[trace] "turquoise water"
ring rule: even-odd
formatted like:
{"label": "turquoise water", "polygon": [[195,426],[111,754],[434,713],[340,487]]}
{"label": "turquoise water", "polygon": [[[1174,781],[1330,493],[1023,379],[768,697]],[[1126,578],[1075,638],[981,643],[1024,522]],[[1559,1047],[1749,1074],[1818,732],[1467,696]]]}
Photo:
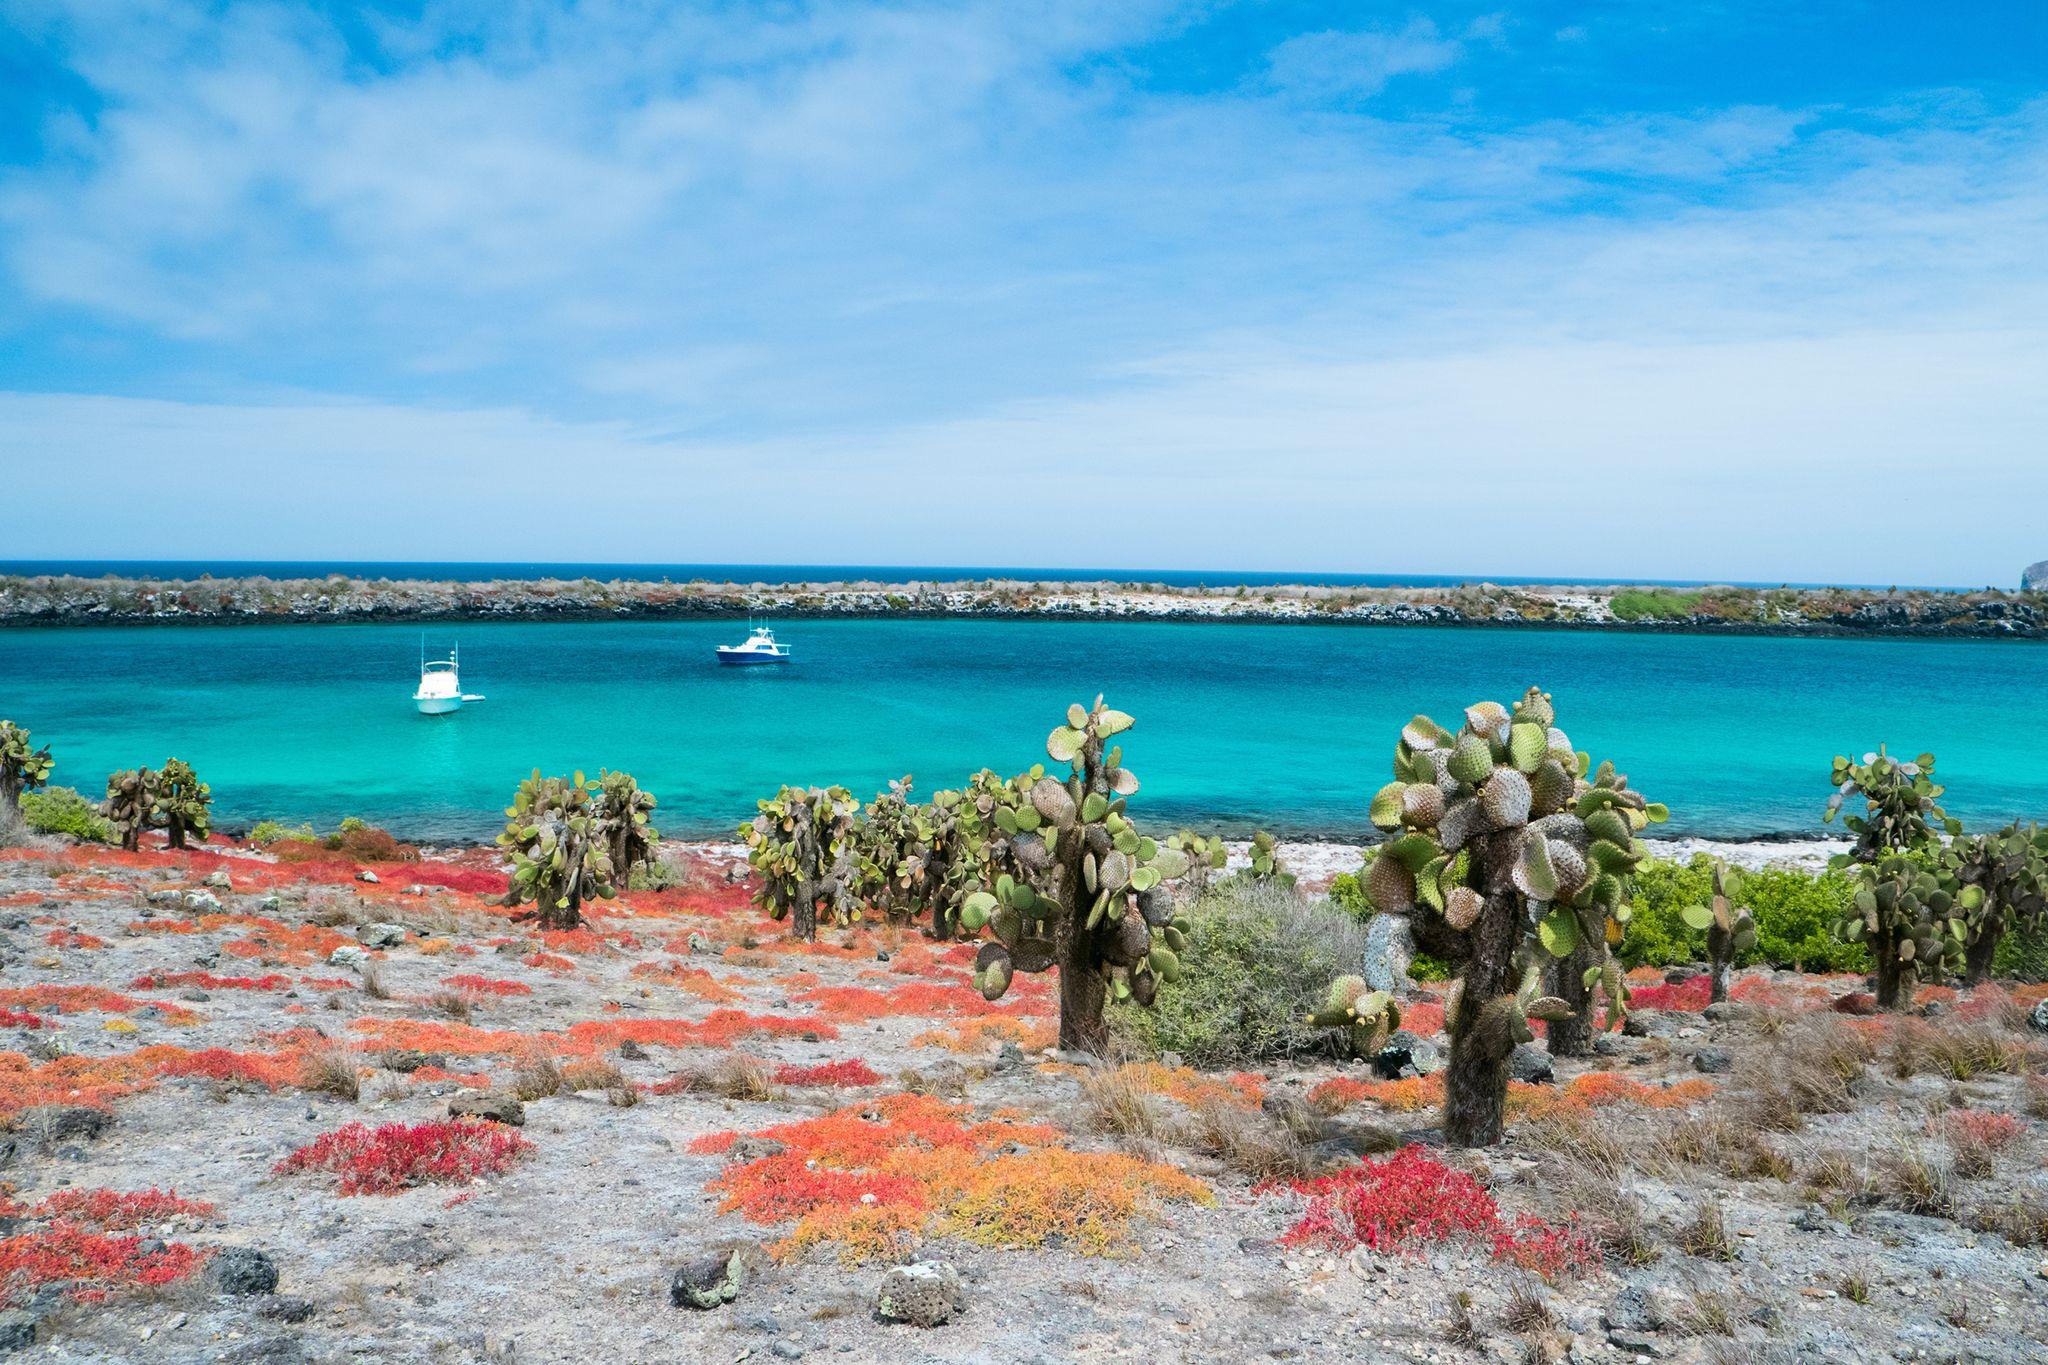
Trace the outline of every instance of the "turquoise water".
{"label": "turquoise water", "polygon": [[1830,756],[1874,747],[1938,751],[1952,811],[1973,822],[2048,816],[2048,647],[2026,643],[1702,636],[1459,628],[948,620],[809,620],[784,624],[798,661],[785,668],[721,669],[711,648],[745,635],[736,622],[464,624],[431,629],[432,646],[461,643],[464,686],[489,698],[450,718],[421,718],[410,706],[421,636],[418,626],[275,625],[0,630],[0,710],[56,746],[57,780],[97,795],[108,770],[181,756],[213,784],[219,821],[233,827],[267,816],[329,825],[352,813],[420,839],[486,836],[525,772],[625,767],[661,798],[664,829],[680,834],[726,833],[780,782],[840,782],[863,794],[908,771],[926,792],[986,765],[1013,772],[1043,758],[1042,741],[1068,704],[1100,692],[1139,718],[1126,750],[1144,785],[1137,806],[1154,821],[1349,837],[1366,831],[1365,798],[1384,781],[1397,728],[1419,709],[1450,721],[1473,699],[1512,700],[1532,681],[1551,689],[1574,742],[1618,763],[1641,789],[1673,807],[1672,831],[1727,838],[1818,829]]}

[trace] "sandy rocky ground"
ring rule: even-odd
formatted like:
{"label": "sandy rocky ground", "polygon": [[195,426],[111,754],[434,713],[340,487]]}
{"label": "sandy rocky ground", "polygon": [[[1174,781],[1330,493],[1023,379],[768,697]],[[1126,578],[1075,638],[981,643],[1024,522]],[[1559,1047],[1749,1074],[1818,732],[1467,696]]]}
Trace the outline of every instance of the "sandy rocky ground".
{"label": "sandy rocky ground", "polygon": [[[1,1175],[27,1204],[61,1188],[173,1189],[217,1206],[213,1219],[158,1231],[204,1249],[257,1248],[276,1266],[274,1293],[225,1293],[214,1274],[85,1306],[48,1292],[7,1323],[37,1330],[18,1358],[63,1361],[972,1361],[2041,1361],[2048,1336],[2048,1265],[2042,1252],[1872,1194],[1811,1193],[1802,1177],[1749,1178],[1703,1162],[1629,1174],[1655,1259],[1617,1259],[1549,1287],[1463,1247],[1334,1254],[1276,1244],[1303,1209],[1199,1151],[1158,1143],[1150,1153],[1207,1183],[1215,1206],[1165,1205],[1136,1221],[1125,1258],[931,1241],[913,1254],[950,1261],[964,1279],[964,1311],[931,1329],[876,1318],[886,1264],[843,1266],[827,1247],[780,1264],[766,1253],[789,1225],[751,1225],[705,1189],[729,1158],[688,1151],[693,1138],[806,1118],[912,1085],[956,1099],[978,1117],[1012,1106],[1090,1151],[1116,1144],[1087,1121],[1080,1068],[993,1044],[957,1054],[912,1039],[960,1020],[896,1014],[827,1023],[789,974],[885,990],[913,981],[958,982],[914,934],[826,932],[853,951],[775,953],[780,930],[743,907],[729,846],[684,854],[699,890],[628,898],[599,915],[592,943],[554,971],[525,963],[540,945],[477,894],[404,886],[404,867],[383,867],[379,882],[301,880],[248,854],[120,857],[50,849],[0,856],[0,981],[8,988],[98,984],[151,1003],[133,1011],[44,1012],[42,1029],[0,1028],[0,1051],[105,1056],[152,1044],[262,1050],[276,1031],[311,1026],[355,1050],[361,1098],[175,1076],[115,1101],[101,1135],[53,1137],[30,1122],[0,1139]],[[431,1184],[386,1197],[338,1195],[327,1176],[273,1173],[286,1154],[344,1123],[424,1122],[483,1090],[390,1069],[418,1062],[379,1044],[358,1021],[450,1020],[433,1001],[454,972],[519,981],[532,993],[473,1002],[473,1027],[534,1033],[590,1020],[703,1019],[718,1005],[632,970],[645,962],[706,969],[748,1012],[817,1021],[817,1033],[741,1038],[738,1049],[776,1064],[863,1060],[888,1079],[867,1091],[784,1088],[759,1101],[686,1091],[619,1107],[597,1090],[527,1101],[521,1131],[535,1149],[505,1174],[459,1189]],[[1597,1068],[1654,1084],[1711,1073],[1718,1094],[1691,1113],[1615,1113],[1617,1141],[1646,1161],[1671,1130],[1771,1076],[1770,1051],[1807,1024],[1848,1028],[1825,1001],[1853,985],[1761,973],[1755,983],[1806,1005],[1653,1015],[1594,1059],[1559,1063],[1550,1087]],[[1903,1147],[1938,1149],[1928,1125],[1954,1105],[2024,1114],[2026,1077],[1899,1076],[1874,1061],[1846,1113],[1814,1113],[1767,1144],[1799,1171],[1830,1157],[1872,1172]],[[1501,1149],[1452,1160],[1484,1178],[1509,1213],[1587,1214],[1586,1193],[1557,1174],[1584,1157],[1566,1129],[1518,1123]],[[1967,1184],[1968,1199],[2044,1198],[2048,1121],[2022,1117],[2023,1135]],[[671,1274],[694,1257],[737,1247],[754,1268],[733,1302],[704,1312],[671,1304]],[[239,922],[173,934],[164,923],[208,914],[215,899],[225,913],[333,929],[342,949],[296,958],[280,934]],[[1342,1115],[1354,1146],[1436,1141],[1430,1112],[1381,1112],[1368,1102]],[[716,1059],[715,1048],[650,1046],[606,1054],[641,1087]],[[284,973],[289,989],[135,989],[147,972]],[[1369,1073],[1328,1063],[1270,1073],[1268,1107],[1285,1106],[1331,1075]],[[1729,1258],[1690,1254],[1679,1245],[1700,1207],[1719,1201]],[[449,1057],[446,1069],[511,1084],[508,1057]],[[1477,1344],[1451,1339],[1449,1296],[1468,1292]]]}

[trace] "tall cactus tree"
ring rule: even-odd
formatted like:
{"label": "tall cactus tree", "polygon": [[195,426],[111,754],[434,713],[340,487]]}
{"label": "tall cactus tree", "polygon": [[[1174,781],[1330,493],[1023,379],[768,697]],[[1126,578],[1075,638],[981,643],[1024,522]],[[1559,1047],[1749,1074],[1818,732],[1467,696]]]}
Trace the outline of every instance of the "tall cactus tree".
{"label": "tall cactus tree", "polygon": [[1952,846],[1954,873],[1963,887],[1979,887],[1984,899],[1977,912],[1967,921],[1964,975],[1965,984],[1975,985],[1989,979],[2000,941],[2014,926],[2036,931],[2048,917],[2048,831],[2033,823],[2023,826],[2015,823],[1997,832],[1956,840]]}
{"label": "tall cactus tree", "polygon": [[540,929],[572,930],[582,923],[582,906],[588,901],[614,896],[614,870],[598,788],[579,771],[571,778],[543,777],[537,768],[521,784],[506,812],[507,824],[495,841],[506,851],[513,865],[505,905],[533,904]]}
{"label": "tall cactus tree", "polygon": [[199,779],[190,765],[178,758],[168,759],[157,775],[156,820],[165,829],[168,847],[174,849],[186,849],[189,840],[204,842],[210,834],[210,787]]}
{"label": "tall cactus tree", "polygon": [[1960,835],[1962,823],[1948,816],[1939,803],[1945,788],[1934,779],[1935,755],[1925,752],[1910,760],[1895,759],[1881,746],[1857,763],[1840,755],[1834,759],[1831,778],[1836,787],[1822,816],[1831,823],[1857,797],[1864,809],[1844,815],[1844,825],[1856,836],[1851,851],[1831,858],[1831,867],[1856,867],[1855,912],[1835,926],[1840,938],[1866,944],[1872,956],[1878,1005],[1889,1010],[1908,1006],[1919,981],[1962,967],[1969,919],[1984,903],[1984,887],[1960,885],[1955,879],[1953,859],[1940,854],[1938,834]]}
{"label": "tall cactus tree", "polygon": [[[1532,686],[1512,710],[1491,701],[1472,705],[1457,733],[1419,715],[1400,732],[1392,781],[1374,794],[1370,811],[1376,824],[1396,833],[1368,872],[1368,894],[1382,912],[1409,915],[1419,943],[1459,964],[1459,974],[1445,1000],[1450,1049],[1446,1070],[1445,1137],[1453,1146],[1490,1146],[1503,1134],[1509,1055],[1534,1035],[1528,1020],[1587,1025],[1596,982],[1607,997],[1610,1026],[1619,1026],[1628,1000],[1621,972],[1610,951],[1627,917],[1630,879],[1645,854],[1636,831],[1668,816],[1664,806],[1647,801],[1607,762],[1588,780],[1591,763],[1557,727],[1550,697]],[[1544,993],[1545,964],[1571,962],[1577,972]]]}
{"label": "tall cactus tree", "polygon": [[1052,760],[1070,765],[1070,777],[1036,776],[1023,803],[997,805],[995,823],[1011,841],[1024,877],[1001,874],[994,885],[969,897],[962,916],[969,930],[988,925],[994,937],[976,957],[975,982],[987,999],[999,999],[1017,972],[1040,972],[1059,966],[1061,1048],[1100,1056],[1108,1048],[1104,1009],[1111,993],[1149,1007],[1161,982],[1178,979],[1185,942],[1185,924],[1177,921],[1172,896],[1160,883],[1185,871],[1185,857],[1142,835],[1126,815],[1127,798],[1139,788],[1136,776],[1123,766],[1121,749],[1107,743],[1135,723],[1128,714],[1105,708],[1099,695],[1091,708],[1075,704],[1046,742]]}
{"label": "tall cactus tree", "polygon": [[1680,916],[1689,927],[1705,932],[1710,969],[1710,998],[1715,1004],[1727,1000],[1729,974],[1735,958],[1755,946],[1757,935],[1750,909],[1741,903],[1745,898],[1744,876],[1740,870],[1716,858],[1710,868],[1712,893],[1708,903],[1686,906]]}
{"label": "tall cactus tree", "polygon": [[122,850],[138,851],[142,834],[154,827],[157,816],[158,773],[146,768],[118,771],[108,776],[105,799],[100,808],[100,814],[110,822]]}
{"label": "tall cactus tree", "polygon": [[738,832],[750,848],[749,861],[759,876],[753,899],[775,919],[791,918],[794,937],[815,941],[821,908],[840,924],[858,916],[855,891],[858,875],[851,846],[854,819],[861,806],[843,787],[784,787],[774,797],[760,802],[758,815]]}
{"label": "tall cactus tree", "polygon": [[984,837],[982,826],[967,795],[959,790],[938,791],[924,811],[925,831],[924,858],[927,870],[926,900],[930,911],[930,933],[939,940],[952,939],[964,931],[962,920],[966,900],[981,884],[980,870]]}
{"label": "tall cactus tree", "polygon": [[45,785],[54,765],[50,747],[32,748],[30,731],[9,720],[0,720],[0,804],[18,813],[22,794]]}
{"label": "tall cactus tree", "polygon": [[651,813],[658,804],[656,796],[640,788],[632,774],[618,771],[601,770],[596,807],[601,818],[614,879],[625,880],[635,867],[654,864],[660,834],[651,824]]}
{"label": "tall cactus tree", "polygon": [[901,923],[914,917],[927,903],[932,882],[931,831],[927,812],[910,800],[913,784],[909,774],[894,780],[862,811],[856,823],[852,842],[860,895],[892,922]]}

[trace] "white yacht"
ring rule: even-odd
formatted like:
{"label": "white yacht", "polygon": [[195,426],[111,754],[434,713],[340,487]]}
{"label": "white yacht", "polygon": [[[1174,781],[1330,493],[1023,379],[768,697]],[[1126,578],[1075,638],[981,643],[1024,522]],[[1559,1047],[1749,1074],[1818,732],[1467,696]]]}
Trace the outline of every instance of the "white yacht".
{"label": "white yacht", "polygon": [[485,700],[481,694],[466,694],[461,689],[459,678],[459,647],[452,648],[447,659],[425,659],[423,641],[419,684],[413,698],[419,713],[427,715],[442,715],[457,711],[464,703]]}
{"label": "white yacht", "polygon": [[755,627],[746,641],[739,645],[722,645],[715,648],[721,664],[742,665],[768,664],[787,662],[790,656],[790,647],[776,642],[772,629],[766,627]]}

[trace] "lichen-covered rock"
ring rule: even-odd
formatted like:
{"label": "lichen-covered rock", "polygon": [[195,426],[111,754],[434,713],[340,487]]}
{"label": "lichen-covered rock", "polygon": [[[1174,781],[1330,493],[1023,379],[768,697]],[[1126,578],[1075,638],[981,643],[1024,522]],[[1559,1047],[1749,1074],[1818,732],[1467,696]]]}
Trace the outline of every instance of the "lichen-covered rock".
{"label": "lichen-covered rock", "polygon": [[949,1321],[966,1307],[964,1287],[956,1270],[948,1262],[927,1260],[894,1267],[884,1275],[877,1294],[876,1315],[884,1321],[904,1322],[922,1328],[932,1328]]}
{"label": "lichen-covered rock", "polygon": [[1508,1070],[1511,1078],[1525,1083],[1538,1084],[1551,1083],[1554,1079],[1553,1063],[1549,1053],[1535,1044],[1525,1043],[1516,1047],[1508,1058]]}
{"label": "lichen-covered rock", "polygon": [[740,1251],[714,1253],[695,1259],[676,1270],[671,1281],[670,1293],[672,1305],[701,1311],[711,1309],[735,1299],[745,1279],[745,1263]]}
{"label": "lichen-covered rock", "polygon": [[206,1282],[215,1292],[236,1295],[257,1295],[274,1293],[278,1282],[278,1273],[274,1263],[268,1255],[258,1249],[247,1247],[231,1247],[215,1252],[206,1265]]}
{"label": "lichen-covered rock", "polygon": [[39,1321],[35,1315],[23,1310],[8,1310],[0,1313],[0,1354],[9,1354],[30,1349],[36,1344],[39,1330]]}
{"label": "lichen-covered rock", "polygon": [[1360,973],[1371,990],[1404,995],[1412,986],[1408,973],[1413,961],[1414,947],[1411,923],[1404,914],[1376,914],[1366,925],[1364,956]]}
{"label": "lichen-covered rock", "polygon": [[19,1130],[46,1144],[83,1139],[96,1139],[106,1132],[114,1122],[113,1115],[106,1110],[83,1105],[46,1104],[27,1107],[16,1115],[16,1124]]}
{"label": "lichen-covered rock", "polygon": [[359,926],[356,932],[357,940],[367,948],[379,948],[399,946],[404,942],[406,935],[404,926],[392,923],[374,923]]}
{"label": "lichen-covered rock", "polygon": [[452,1118],[466,1118],[481,1119],[511,1126],[523,1126],[525,1121],[524,1107],[521,1101],[509,1095],[486,1095],[460,1095],[449,1102],[447,1111]]}

